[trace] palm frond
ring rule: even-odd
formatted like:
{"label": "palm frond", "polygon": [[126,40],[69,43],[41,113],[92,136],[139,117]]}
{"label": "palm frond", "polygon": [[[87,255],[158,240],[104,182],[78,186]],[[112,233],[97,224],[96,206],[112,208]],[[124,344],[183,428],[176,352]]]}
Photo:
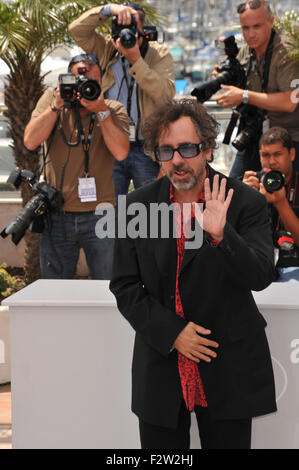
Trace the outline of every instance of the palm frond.
{"label": "palm frond", "polygon": [[282,35],[282,39],[285,45],[289,55],[291,59],[294,63],[299,63],[299,11],[295,10],[290,10],[292,11],[287,12],[281,17],[276,17],[275,19],[274,28]]}

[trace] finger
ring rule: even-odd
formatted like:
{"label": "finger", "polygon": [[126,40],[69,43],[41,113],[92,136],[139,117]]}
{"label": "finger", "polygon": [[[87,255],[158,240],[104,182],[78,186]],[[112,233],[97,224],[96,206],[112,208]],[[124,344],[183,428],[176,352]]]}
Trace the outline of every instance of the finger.
{"label": "finger", "polygon": [[209,347],[218,348],[219,346],[220,345],[216,342],[212,340],[202,337],[198,337],[197,342],[199,344],[204,347]]}
{"label": "finger", "polygon": [[211,362],[211,358],[202,354],[195,353],[191,353],[191,356],[192,360],[197,361],[195,362],[200,362],[202,360],[206,362]]}
{"label": "finger", "polygon": [[194,350],[195,351],[191,351],[191,355],[196,359],[200,361],[201,360],[205,361],[206,362],[211,362],[212,358],[208,355],[207,355],[202,352],[201,352]]}
{"label": "finger", "polygon": [[217,357],[217,353],[214,351],[206,347],[202,346],[201,345],[200,349],[195,349],[191,352],[193,353],[197,353],[197,357],[200,357],[201,353],[203,355],[209,356],[215,358]]}
{"label": "finger", "polygon": [[194,329],[196,332],[196,333],[200,334],[207,335],[211,333],[211,330],[209,329],[207,329],[201,326],[194,323],[191,324]]}
{"label": "finger", "polygon": [[219,190],[219,176],[220,175],[216,174],[213,179],[212,197],[213,201],[214,200],[218,198]]}
{"label": "finger", "polygon": [[227,210],[231,202],[233,196],[234,190],[231,188],[228,192],[227,197],[225,201],[225,206]]}
{"label": "finger", "polygon": [[206,178],[204,184],[205,198],[206,202],[210,200],[211,200],[211,194],[210,183],[209,178]]}
{"label": "finger", "polygon": [[220,185],[220,188],[218,196],[218,200],[222,202],[226,201],[225,200],[225,194],[226,182],[226,178],[222,178]]}

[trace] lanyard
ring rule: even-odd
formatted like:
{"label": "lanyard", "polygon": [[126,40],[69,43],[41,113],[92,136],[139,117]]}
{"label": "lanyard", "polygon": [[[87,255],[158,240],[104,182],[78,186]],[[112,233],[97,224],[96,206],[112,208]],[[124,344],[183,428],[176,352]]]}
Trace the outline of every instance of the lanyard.
{"label": "lanyard", "polygon": [[132,98],[134,86],[135,81],[133,77],[131,77],[131,81],[129,85],[129,83],[126,69],[125,64],[125,59],[123,56],[121,59],[122,67],[124,75],[124,79],[126,82],[128,90],[127,109],[128,115],[131,120],[131,115],[130,117],[131,112],[132,102]]}
{"label": "lanyard", "polygon": [[84,162],[84,168],[85,176],[89,175],[88,174],[89,166],[89,152],[91,141],[91,139],[96,117],[95,113],[92,113],[90,120],[89,128],[87,137],[85,140],[84,130],[82,126],[81,119],[80,122],[80,129],[79,127],[81,138],[81,142],[85,157]]}

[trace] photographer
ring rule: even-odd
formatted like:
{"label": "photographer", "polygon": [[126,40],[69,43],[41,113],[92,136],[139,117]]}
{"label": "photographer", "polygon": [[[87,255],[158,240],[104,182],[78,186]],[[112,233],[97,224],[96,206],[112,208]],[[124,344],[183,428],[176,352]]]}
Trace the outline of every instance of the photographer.
{"label": "photographer", "polygon": [[[276,247],[277,261],[276,265],[279,282],[294,280],[299,280],[299,193],[298,189],[299,179],[299,172],[294,170],[292,164],[295,157],[295,151],[290,135],[285,129],[278,127],[272,127],[262,137],[260,143],[260,160],[262,168],[279,171],[284,175],[285,179],[284,183],[280,189],[274,190],[269,189],[264,180],[260,181],[259,175],[253,171],[246,171],[243,178],[243,182],[249,185],[257,190],[265,196],[269,204],[269,213],[272,225],[274,244]],[[274,178],[269,182],[273,184]]]}
{"label": "photographer", "polygon": [[[96,56],[81,54],[71,59],[68,70],[72,75],[60,75],[60,88],[46,90],[38,102],[24,133],[24,145],[31,150],[46,142],[45,169],[46,181],[60,191],[61,197],[60,211],[48,213],[45,219],[46,225],[41,238],[41,269],[43,278],[60,278],[69,279],[74,278],[81,246],[85,253],[88,266],[93,279],[109,279],[110,275],[113,240],[108,238],[100,239],[95,235],[95,226],[99,218],[95,213],[96,206],[101,202],[116,203],[112,176],[114,159],[122,160],[126,158],[129,147],[129,124],[126,111],[120,103],[110,100],[105,100],[101,88],[101,72]],[[100,95],[96,98],[88,96],[94,88]],[[75,89],[65,83],[73,79]],[[61,94],[71,95],[66,99],[61,98]],[[84,97],[78,92],[79,88]]]}
{"label": "photographer", "polygon": [[[111,3],[105,6],[93,8],[81,16],[70,25],[70,32],[77,44],[87,52],[96,54],[100,61],[104,72],[103,77],[103,90],[106,98],[118,100],[126,107],[130,121],[130,149],[128,157],[124,162],[115,162],[114,169],[114,180],[116,195],[127,193],[131,179],[135,189],[155,179],[159,172],[159,165],[143,152],[143,140],[140,129],[142,124],[157,105],[167,101],[173,97],[175,93],[174,71],[172,58],[167,48],[153,40],[149,41],[143,34],[145,12],[138,4],[132,3],[119,5]],[[110,16],[114,17],[112,24],[112,29],[120,30],[124,26],[134,31],[132,36],[136,36],[136,45],[129,44],[124,47],[118,34],[112,31],[112,39],[96,32],[97,27],[104,24]],[[136,22],[137,28],[132,24]]]}
{"label": "photographer", "polygon": [[[288,130],[293,140],[297,156],[294,161],[295,169],[299,170],[299,107],[297,102],[292,101],[292,93],[295,89],[291,87],[292,80],[299,77],[299,67],[295,67],[288,58],[287,53],[279,34],[272,29],[274,17],[267,1],[254,0],[239,4],[238,11],[243,35],[247,44],[239,52],[238,59],[245,68],[247,78],[245,90],[232,85],[224,85],[220,86],[226,91],[217,99],[217,103],[225,108],[235,107],[243,103],[253,105],[264,111],[264,121],[262,126],[264,131],[273,126],[281,126]],[[244,171],[250,169],[259,170],[258,152],[248,153],[238,151],[230,174],[231,178],[243,175]],[[217,65],[212,75],[217,75]]]}

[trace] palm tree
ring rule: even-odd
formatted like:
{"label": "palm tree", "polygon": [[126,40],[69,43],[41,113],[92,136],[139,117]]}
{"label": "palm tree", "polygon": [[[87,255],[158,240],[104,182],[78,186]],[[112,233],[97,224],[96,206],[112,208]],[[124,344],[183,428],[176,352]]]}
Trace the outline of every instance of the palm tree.
{"label": "palm tree", "polygon": [[299,11],[295,10],[287,11],[282,17],[275,17],[275,28],[281,33],[290,57],[294,63],[299,63]]}
{"label": "palm tree", "polygon": [[[61,45],[70,45],[74,43],[68,33],[68,25],[83,12],[99,4],[98,0],[79,0],[75,2],[67,0],[8,0],[0,2],[0,57],[10,69],[6,79],[4,99],[7,109],[4,114],[9,120],[10,133],[13,143],[13,152],[17,166],[23,169],[27,169],[37,174],[40,170],[40,149],[29,151],[23,146],[23,136],[25,127],[37,102],[45,89],[44,77],[41,73],[41,63],[45,56]],[[24,266],[26,281],[28,283],[40,278],[39,257],[39,235],[28,231],[25,236],[25,255]],[[151,21],[159,22],[159,18],[144,0],[138,0],[138,3],[144,7]],[[32,198],[32,192],[27,186],[22,185],[21,193],[24,205]],[[102,0],[102,4],[110,2]],[[113,3],[123,3],[117,0]]]}

